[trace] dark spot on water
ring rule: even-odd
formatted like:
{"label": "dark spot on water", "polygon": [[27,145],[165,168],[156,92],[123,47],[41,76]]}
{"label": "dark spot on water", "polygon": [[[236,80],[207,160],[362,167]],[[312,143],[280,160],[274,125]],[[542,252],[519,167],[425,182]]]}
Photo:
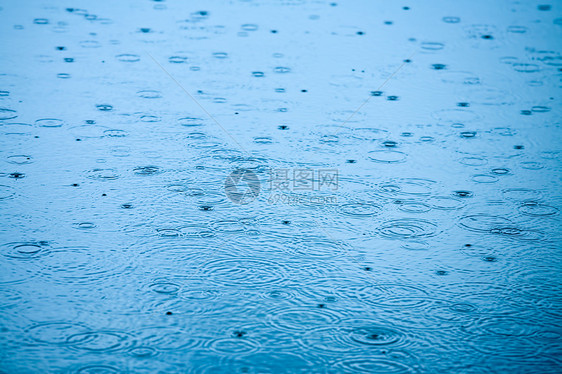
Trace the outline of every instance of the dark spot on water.
{"label": "dark spot on water", "polygon": [[346,160],[346,163],[350,163],[351,164],[356,163],[356,160],[350,159]]}
{"label": "dark spot on water", "polygon": [[237,337],[240,338],[247,334],[246,333],[245,331],[234,331],[233,334],[234,337]]}
{"label": "dark spot on water", "polygon": [[472,244],[465,244],[464,246],[468,248],[472,247]]}
{"label": "dark spot on water", "polygon": [[212,211],[213,209],[213,207],[211,206],[200,206],[199,209],[203,211]]}
{"label": "dark spot on water", "polygon": [[287,130],[289,127],[285,125],[280,125],[279,124],[278,129],[283,130]]}
{"label": "dark spot on water", "polygon": [[132,204],[128,203],[124,203],[126,204],[122,204],[121,207],[124,209],[131,209],[133,207]]}
{"label": "dark spot on water", "polygon": [[95,120],[85,120],[85,123],[90,124],[95,124],[96,123]]}
{"label": "dark spot on water", "polygon": [[381,91],[371,91],[371,96],[380,96],[384,93]]}
{"label": "dark spot on water", "polygon": [[319,304],[316,306],[319,308],[324,308],[325,306],[325,304],[321,304],[323,303]]}
{"label": "dark spot on water", "polygon": [[9,175],[10,178],[19,179],[23,178],[26,176],[23,173],[15,172],[11,173]]}
{"label": "dark spot on water", "polygon": [[64,61],[68,63],[70,63],[74,62],[74,58],[64,58]]}
{"label": "dark spot on water", "polygon": [[78,183],[74,183],[72,184],[71,185],[71,186],[76,187],[80,186],[79,185]]}
{"label": "dark spot on water", "polygon": [[514,149],[519,150],[525,149],[524,148],[524,146],[522,145],[516,145],[515,144]]}
{"label": "dark spot on water", "polygon": [[490,256],[486,256],[488,257],[484,257],[484,260],[488,262],[495,262],[497,261],[496,257]]}
{"label": "dark spot on water", "polygon": [[283,219],[282,224],[287,225],[288,225],[292,222],[288,220],[284,220]]}
{"label": "dark spot on water", "polygon": [[367,266],[362,269],[366,271],[370,271],[373,269],[371,267]]}
{"label": "dark spot on water", "polygon": [[437,270],[435,273],[440,276],[443,276],[448,274],[448,272],[444,270]]}
{"label": "dark spot on water", "polygon": [[301,92],[305,93],[308,92],[306,89],[302,89]]}
{"label": "dark spot on water", "polygon": [[271,30],[270,32],[275,34],[276,33],[279,31],[275,30]]}
{"label": "dark spot on water", "polygon": [[541,4],[543,5],[538,5],[537,8],[538,10],[543,11],[547,11],[551,10],[551,5],[547,4]]}
{"label": "dark spot on water", "polygon": [[386,147],[393,148],[397,146],[397,142],[396,141],[388,140],[381,143]]}
{"label": "dark spot on water", "polygon": [[57,46],[56,49],[60,51],[62,51],[66,49],[64,46]]}
{"label": "dark spot on water", "polygon": [[442,70],[446,68],[446,65],[442,64],[433,64],[432,67],[432,69],[437,70]]}
{"label": "dark spot on water", "polygon": [[470,105],[469,103],[465,102],[461,102],[457,103],[457,106],[460,107],[469,107]]}
{"label": "dark spot on water", "polygon": [[395,101],[398,100],[398,96],[390,95],[392,96],[388,96],[387,99],[387,100],[391,101]]}
{"label": "dark spot on water", "polygon": [[482,39],[486,39],[490,40],[488,39],[493,39],[493,36],[489,35],[482,35],[481,37]]}
{"label": "dark spot on water", "polygon": [[355,34],[360,35],[364,35],[364,32],[360,31],[359,31]]}
{"label": "dark spot on water", "polygon": [[149,28],[140,28],[140,31],[143,33],[148,33],[152,30]]}
{"label": "dark spot on water", "polygon": [[532,113],[532,111],[530,110],[521,110],[520,114],[521,113],[523,115],[531,115]]}
{"label": "dark spot on water", "polygon": [[167,311],[166,314],[167,315],[171,315],[174,314],[170,311]]}
{"label": "dark spot on water", "polygon": [[458,191],[453,191],[453,194],[456,196],[464,198],[468,198],[473,196],[473,194],[471,191],[465,190],[456,190]]}
{"label": "dark spot on water", "polygon": [[384,24],[387,25],[392,25],[393,23],[393,21],[384,21]]}
{"label": "dark spot on water", "polygon": [[76,141],[81,141],[81,139],[79,138],[77,138]]}
{"label": "dark spot on water", "polygon": [[410,59],[406,59],[402,62],[406,63],[410,63],[412,61]]}

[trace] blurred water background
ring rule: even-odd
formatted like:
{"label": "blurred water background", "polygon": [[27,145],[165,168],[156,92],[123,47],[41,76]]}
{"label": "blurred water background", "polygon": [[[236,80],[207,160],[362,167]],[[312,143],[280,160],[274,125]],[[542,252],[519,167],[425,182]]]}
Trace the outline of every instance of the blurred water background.
{"label": "blurred water background", "polygon": [[205,1],[65,1],[4,1],[0,1],[0,211],[0,373],[479,373],[553,373],[562,372],[562,302],[560,206],[560,157],[562,1],[323,1],[319,0]]}

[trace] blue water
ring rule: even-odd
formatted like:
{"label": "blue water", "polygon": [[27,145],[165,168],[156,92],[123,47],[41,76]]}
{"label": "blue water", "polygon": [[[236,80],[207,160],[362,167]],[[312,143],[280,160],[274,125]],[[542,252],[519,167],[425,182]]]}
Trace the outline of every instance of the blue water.
{"label": "blue water", "polygon": [[211,1],[66,1],[0,0],[0,373],[562,373],[561,143],[562,1],[319,1],[315,0]]}

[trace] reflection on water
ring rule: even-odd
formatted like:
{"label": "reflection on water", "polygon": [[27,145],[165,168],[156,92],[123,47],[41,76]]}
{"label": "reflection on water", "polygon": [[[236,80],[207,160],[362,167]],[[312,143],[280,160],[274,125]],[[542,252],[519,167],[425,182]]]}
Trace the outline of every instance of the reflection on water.
{"label": "reflection on water", "polygon": [[562,372],[562,289],[560,244],[560,104],[562,5],[558,2],[429,1],[425,2],[331,2],[304,0],[209,2],[180,2],[175,0],[39,2],[1,2],[0,171],[0,373],[481,373],[494,372]]}

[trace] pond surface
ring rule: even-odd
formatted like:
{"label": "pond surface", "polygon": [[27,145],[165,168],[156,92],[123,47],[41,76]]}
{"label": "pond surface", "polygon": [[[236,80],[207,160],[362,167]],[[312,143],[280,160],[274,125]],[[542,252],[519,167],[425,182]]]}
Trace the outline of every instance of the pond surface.
{"label": "pond surface", "polygon": [[283,0],[245,1],[0,1],[0,178],[0,373],[556,373],[562,371],[561,137],[562,5],[561,1],[434,1],[416,2]]}

